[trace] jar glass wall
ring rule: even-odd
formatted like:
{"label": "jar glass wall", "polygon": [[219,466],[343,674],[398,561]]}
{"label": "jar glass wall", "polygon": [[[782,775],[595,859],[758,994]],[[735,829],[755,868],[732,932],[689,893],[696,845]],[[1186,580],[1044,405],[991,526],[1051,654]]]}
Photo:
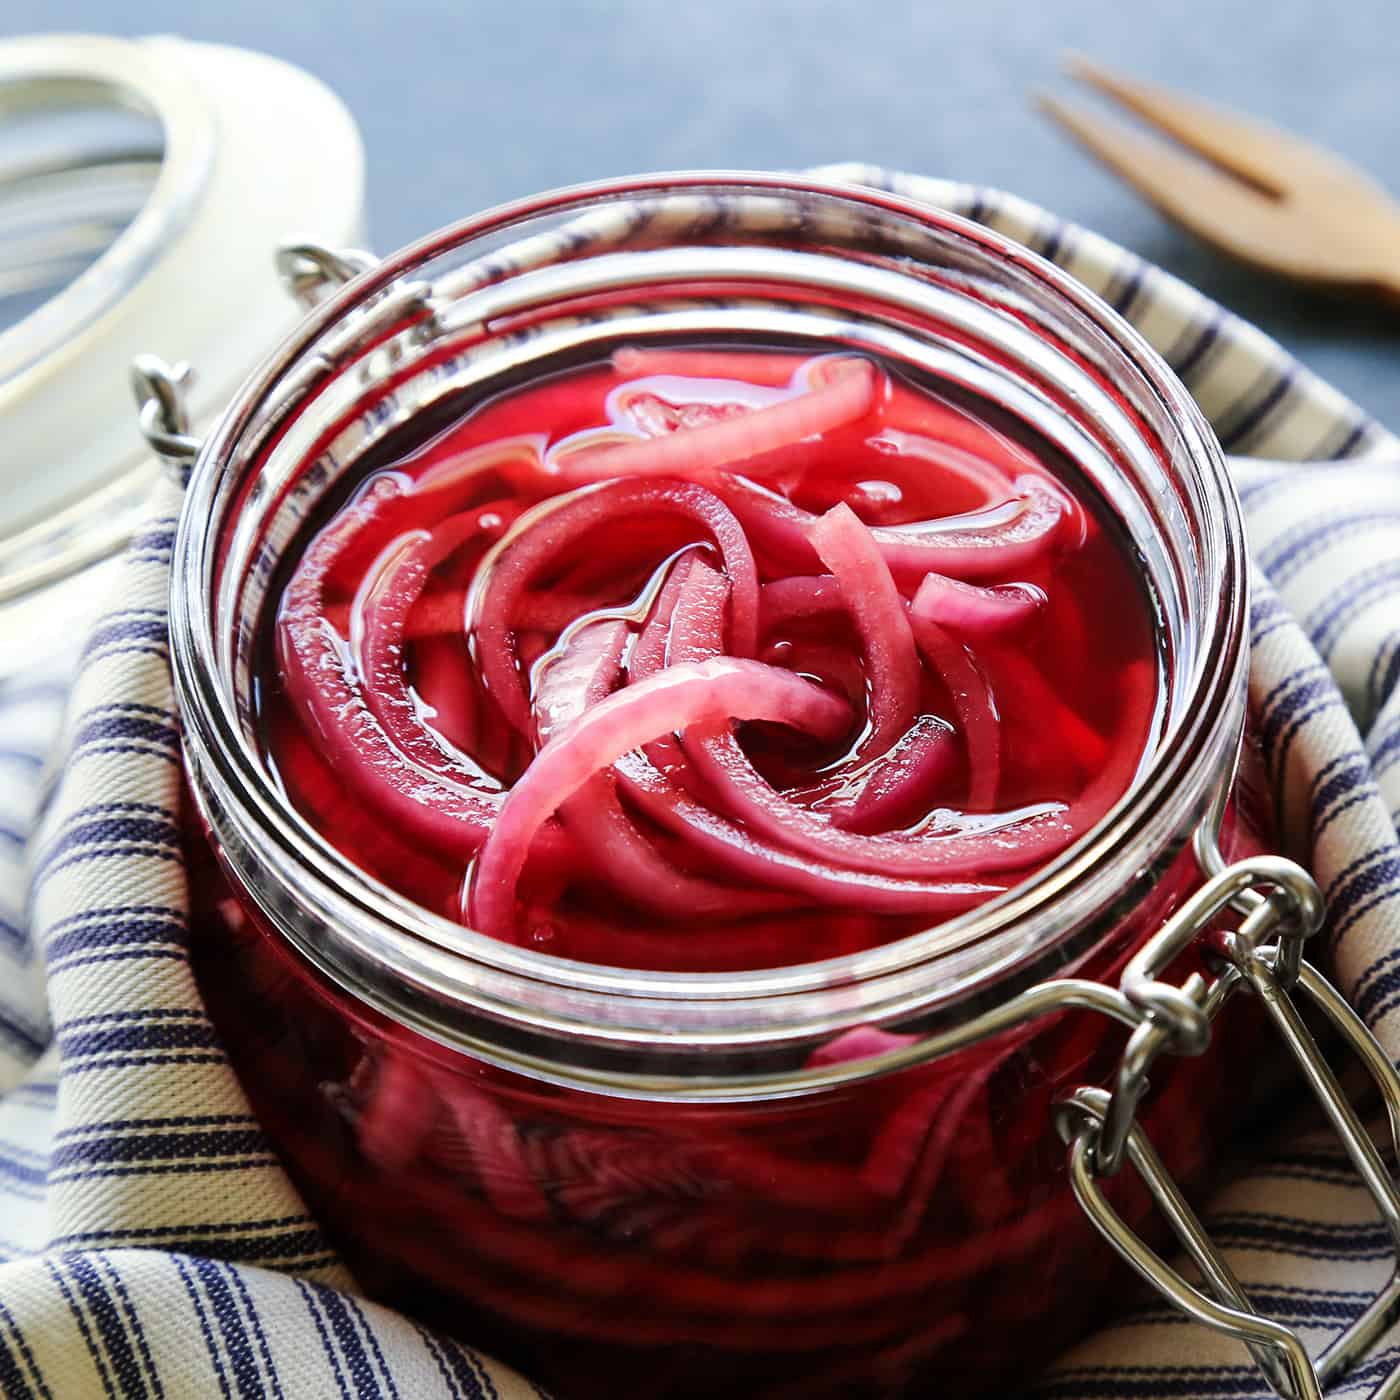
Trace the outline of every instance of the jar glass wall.
{"label": "jar glass wall", "polygon": [[[1235,770],[1243,718],[1245,592],[1240,524],[1218,449],[1186,392],[1124,322],[1055,269],[981,228],[886,195],[771,177],[695,175],[636,180],[542,196],[448,229],[389,259],[320,309],[244,389],[200,454],[177,544],[172,643],[192,791],[224,873],[205,872],[197,960],[211,1008],[262,1117],[311,1200],[372,1290],[433,1320],[461,1327],[577,1395],[633,1377],[668,1395],[727,1380],[749,1393],[896,1393],[921,1374],[988,1383],[1014,1324],[1050,1348],[1093,1313],[1116,1266],[1093,1245],[1065,1185],[1048,1119],[1055,1096],[1110,1072],[1123,1032],[1092,1013],[1070,1013],[898,1069],[878,1058],[825,1073],[822,1048],[857,1026],[914,1038],[947,1035],[1023,989],[1065,970],[1106,980],[1200,881],[1190,841]],[[1123,527],[1159,621],[1163,677],[1155,739],[1126,797],[1087,835],[1007,895],[928,930],[845,958],[739,973],[656,973],[575,963],[488,939],[429,914],[357,869],[291,808],[263,754],[255,710],[256,649],[278,569],[317,512],[375,465],[491,394],[629,347],[680,343],[850,350],[970,396],[1052,444]],[[1203,1061],[1180,1065],[1149,1108],[1181,1176],[1198,1175],[1226,1106],[1224,1081]],[[1224,835],[1226,854],[1258,848],[1258,825],[1237,802]]]}

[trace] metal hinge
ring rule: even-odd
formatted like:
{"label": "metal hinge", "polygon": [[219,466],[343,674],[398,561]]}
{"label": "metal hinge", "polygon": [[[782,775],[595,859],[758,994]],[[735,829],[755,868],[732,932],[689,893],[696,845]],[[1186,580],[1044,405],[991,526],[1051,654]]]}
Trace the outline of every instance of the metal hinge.
{"label": "metal hinge", "polygon": [[184,362],[171,366],[154,354],[139,354],[133,360],[130,372],[131,384],[138,408],[140,430],[148,443],[165,462],[180,471],[184,479],[201,448],[201,440],[191,433],[186,397],[194,376],[191,366]]}
{"label": "metal hinge", "polygon": [[[169,364],[154,354],[140,354],[133,359],[130,374],[138,409],[140,430],[153,451],[180,474],[181,484],[187,484],[189,471],[203,444],[191,431],[186,397],[195,375],[188,363]],[[307,240],[282,244],[275,253],[277,271],[289,293],[307,308],[313,308],[330,293],[378,264],[373,254],[357,249],[332,249]],[[414,284],[399,295],[382,295],[372,324],[354,323],[357,337],[374,331],[378,320],[400,316],[405,307],[420,308],[426,300],[422,284]],[[330,361],[320,358],[278,398],[276,413],[281,413],[305,393],[309,384],[334,368]]]}

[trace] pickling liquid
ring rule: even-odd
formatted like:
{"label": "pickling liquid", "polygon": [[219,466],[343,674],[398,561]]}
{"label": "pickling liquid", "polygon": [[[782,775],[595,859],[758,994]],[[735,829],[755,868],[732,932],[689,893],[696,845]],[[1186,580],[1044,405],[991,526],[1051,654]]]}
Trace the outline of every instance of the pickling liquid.
{"label": "pickling liquid", "polygon": [[432,911],[516,943],[573,959],[638,968],[710,971],[801,963],[873,947],[977,906],[1033,872],[1096,822],[1129,786],[1156,731],[1162,660],[1141,570],[1097,501],[1053,451],[922,385],[856,357],[685,349],[634,351],[491,398],[427,443],[378,468],[308,538],[284,575],[279,610],[268,620],[260,692],[267,755],[297,810],[360,867]]}

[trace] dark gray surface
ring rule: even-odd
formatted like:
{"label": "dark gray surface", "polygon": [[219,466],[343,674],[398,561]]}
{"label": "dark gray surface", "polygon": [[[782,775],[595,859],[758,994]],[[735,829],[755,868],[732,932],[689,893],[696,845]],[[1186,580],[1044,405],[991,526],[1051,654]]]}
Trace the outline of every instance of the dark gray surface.
{"label": "dark gray surface", "polygon": [[881,3],[871,0],[493,0],[244,0],[236,6],[160,0],[119,7],[106,0],[0,0],[0,32],[68,29],[130,34],[166,32],[260,49],[309,68],[337,90],[355,113],[366,138],[372,241],[381,252],[468,212],[531,191],[607,174],[688,167],[790,167],[857,158],[1009,188],[1136,249],[1253,319],[1392,426],[1400,427],[1400,313],[1340,303],[1226,264],[1176,232],[1053,131],[1027,104],[1032,89],[1057,83],[1056,56],[1066,48],[1252,111],[1344,153],[1400,192],[1400,7],[1390,0],[972,0]]}

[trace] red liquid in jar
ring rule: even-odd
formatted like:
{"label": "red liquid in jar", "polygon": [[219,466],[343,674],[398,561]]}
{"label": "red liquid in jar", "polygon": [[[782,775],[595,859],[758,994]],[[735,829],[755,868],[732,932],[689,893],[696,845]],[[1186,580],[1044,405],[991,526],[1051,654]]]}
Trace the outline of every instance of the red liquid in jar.
{"label": "red liquid in jar", "polygon": [[1031,873],[1095,822],[1129,786],[1157,723],[1160,660],[1150,601],[1120,533],[1054,452],[865,359],[772,352],[620,351],[611,361],[529,384],[485,402],[432,441],[374,472],[308,542],[283,579],[279,616],[269,623],[260,688],[267,753],[295,807],[359,866],[431,910],[550,954],[621,966],[708,971],[790,964],[871,948],[973,907]]}

